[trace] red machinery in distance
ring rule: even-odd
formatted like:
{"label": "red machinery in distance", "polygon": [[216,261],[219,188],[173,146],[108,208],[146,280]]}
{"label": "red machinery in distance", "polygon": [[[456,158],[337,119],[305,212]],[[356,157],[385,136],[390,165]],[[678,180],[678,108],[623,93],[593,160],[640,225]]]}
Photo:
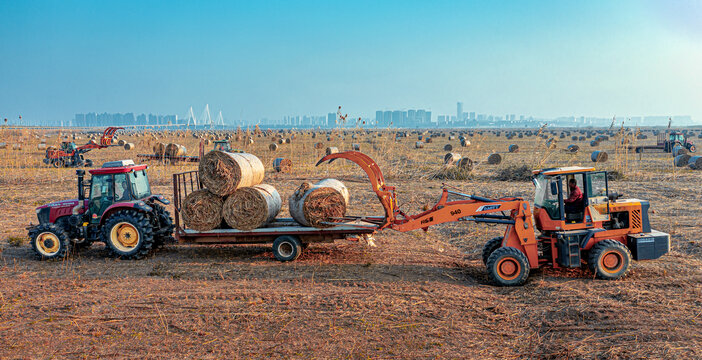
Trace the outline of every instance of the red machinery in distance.
{"label": "red machinery in distance", "polygon": [[[360,166],[367,174],[372,187],[385,211],[385,217],[348,217],[332,220],[368,222],[379,230],[388,228],[403,232],[419,229],[427,230],[429,226],[456,221],[469,221],[507,225],[504,235],[490,240],[485,244],[482,255],[491,279],[499,285],[521,285],[527,280],[530,270],[546,265],[554,267],[581,267],[586,265],[601,279],[619,279],[628,273],[632,257],[636,260],[656,259],[669,251],[670,235],[650,229],[648,221],[648,201],[633,199],[618,200],[616,196],[609,196],[605,171],[596,172],[594,168],[581,168],[577,167],[539,170],[535,171],[536,200],[533,213],[527,200],[515,197],[505,197],[493,199],[452,191],[444,187],[438,202],[428,210],[415,215],[408,215],[398,208],[395,187],[386,185],[380,167],[368,156],[355,150],[326,155],[316,165],[341,158],[349,160]],[[579,178],[580,184],[585,188],[582,207],[566,214],[564,203],[566,189],[561,182]],[[455,196],[463,199],[448,201],[449,196]]]}
{"label": "red machinery in distance", "polygon": [[57,168],[62,167],[88,167],[92,166],[92,160],[88,159],[84,159],[83,154],[94,149],[100,149],[115,146],[112,143],[114,135],[117,130],[124,129],[121,127],[108,127],[104,132],[99,143],[92,140],[86,144],[78,147],[73,141],[65,141],[61,143],[61,148],[58,149],[53,147],[47,149],[43,162]]}

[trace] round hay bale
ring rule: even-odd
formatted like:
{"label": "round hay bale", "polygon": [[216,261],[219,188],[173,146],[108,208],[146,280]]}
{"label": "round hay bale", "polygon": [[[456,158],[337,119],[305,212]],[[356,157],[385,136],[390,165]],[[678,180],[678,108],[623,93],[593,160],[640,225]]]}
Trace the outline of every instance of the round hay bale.
{"label": "round hay bale", "polygon": [[466,139],[461,139],[460,143],[462,147],[467,147],[471,145],[470,141]]}
{"label": "round hay bale", "polygon": [[293,164],[291,160],[290,159],[280,158],[276,158],[273,162],[273,166],[276,172],[289,173],[291,173]]}
{"label": "round hay bale", "polygon": [[199,164],[199,176],[203,186],[213,193],[220,196],[225,196],[231,194],[238,188],[243,187],[247,187],[260,184],[263,180],[265,172],[264,167],[259,158],[254,155],[247,153],[235,153],[213,150],[204,155]]}
{"label": "round hay bale", "polygon": [[497,153],[490,154],[487,160],[487,163],[491,165],[498,165],[501,163],[502,159],[501,155]]}
{"label": "round hay bale", "polygon": [[123,146],[124,150],[133,150],[135,148],[135,144],[131,143],[125,143]]}
{"label": "round hay bale", "polygon": [[579,146],[575,144],[570,144],[566,149],[567,151],[571,153],[575,153],[579,152]]}
{"label": "round hay bale", "polygon": [[461,155],[457,153],[447,153],[444,157],[444,164],[447,165],[453,165],[457,163],[461,158]]}
{"label": "round hay bale", "polygon": [[155,155],[162,156],[165,154],[166,144],[165,144],[161,142],[157,142],[157,143],[153,145],[153,151]]}
{"label": "round hay bale", "polygon": [[608,160],[608,156],[607,152],[603,151],[595,151],[591,153],[591,161],[598,163],[603,163],[607,161]]}
{"label": "round hay bale", "polygon": [[453,146],[450,144],[446,144],[443,149],[445,150],[443,151],[449,151],[449,152],[453,150]]}
{"label": "round hay bale", "polygon": [[692,156],[688,161],[688,165],[691,169],[698,170],[702,170],[702,156]]}
{"label": "round hay bale", "polygon": [[290,144],[291,143],[291,139],[289,138],[287,138],[283,141],[287,144]]}
{"label": "round hay bale", "polygon": [[360,151],[360,144],[356,143],[355,143],[353,144],[352,145],[352,150],[355,151]]}
{"label": "round hay bale", "polygon": [[599,144],[600,143],[596,140],[592,140],[590,143],[590,146],[593,147],[597,147]]}
{"label": "round hay bale", "polygon": [[185,146],[178,144],[174,143],[170,143],[166,146],[165,151],[165,155],[169,157],[183,156],[186,155],[187,151],[185,147]]}
{"label": "round hay bale", "polygon": [[12,145],[12,149],[15,150],[22,150],[22,144],[16,143]]}
{"label": "round hay bale", "polygon": [[277,144],[284,144],[285,142],[285,140],[281,138],[279,138],[277,142],[279,143]]}
{"label": "round hay bale", "polygon": [[424,148],[424,142],[420,141],[416,141],[418,142],[415,142],[415,148],[419,149]]}
{"label": "round hay bale", "polygon": [[510,144],[508,148],[509,153],[515,153],[519,152],[519,146],[515,144]]}
{"label": "round hay bale", "polygon": [[6,149],[7,147],[7,143],[4,142],[0,142],[0,149]]}
{"label": "round hay bale", "polygon": [[338,148],[336,147],[327,147],[325,153],[326,151],[326,155],[334,154],[339,152]]}
{"label": "round hay bale", "polygon": [[46,143],[40,143],[37,145],[37,149],[40,150],[45,150],[47,147]]}
{"label": "round hay bale", "polygon": [[272,151],[276,151],[278,149],[278,145],[274,143],[271,143],[269,146],[269,150]]}
{"label": "round hay bale", "polygon": [[222,216],[226,223],[232,228],[242,230],[250,230],[258,228],[273,221],[280,211],[282,206],[282,201],[278,192],[273,186],[265,184],[261,184],[250,187],[239,188],[224,201],[222,209]]}
{"label": "round hay bale", "polygon": [[118,145],[120,146],[124,146],[127,142],[125,140],[121,139],[118,141]]}
{"label": "round hay bale", "polygon": [[430,136],[426,137],[425,142],[428,143],[432,143],[433,141],[432,137],[428,137]]}
{"label": "round hay bale", "polygon": [[677,156],[682,155],[687,153],[687,149],[679,145],[673,147],[672,154],[674,157]]}
{"label": "round hay bale", "polygon": [[207,231],[217,228],[222,222],[222,215],[223,201],[221,197],[212,193],[206,189],[201,189],[188,194],[183,201],[182,210],[181,214],[185,225],[189,228],[200,231]]}
{"label": "round hay bale", "polygon": [[691,156],[687,154],[680,154],[682,155],[677,155],[674,159],[674,163],[676,167],[682,167],[687,166],[691,157]]}
{"label": "round hay bale", "polygon": [[335,179],[324,179],[315,184],[306,182],[301,185],[289,199],[289,211],[294,220],[305,226],[312,226],[321,228],[333,226],[322,222],[337,222],[331,218],[339,218],[345,215],[349,200],[349,194],[348,190],[342,182]]}
{"label": "round hay bale", "polygon": [[316,142],[318,143],[315,143],[314,148],[318,150],[321,150],[324,146],[324,144],[320,142]]}
{"label": "round hay bale", "polygon": [[468,171],[472,171],[473,167],[473,161],[467,157],[463,157],[458,161],[457,166],[458,168],[464,170]]}

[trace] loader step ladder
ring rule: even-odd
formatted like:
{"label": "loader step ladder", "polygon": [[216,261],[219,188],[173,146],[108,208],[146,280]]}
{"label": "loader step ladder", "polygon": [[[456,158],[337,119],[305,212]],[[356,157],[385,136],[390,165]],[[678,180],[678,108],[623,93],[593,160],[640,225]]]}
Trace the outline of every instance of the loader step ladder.
{"label": "loader step ladder", "polygon": [[580,241],[583,235],[579,232],[569,232],[567,233],[558,234],[557,244],[558,252],[558,258],[557,258],[559,265],[566,267],[581,267],[581,254]]}

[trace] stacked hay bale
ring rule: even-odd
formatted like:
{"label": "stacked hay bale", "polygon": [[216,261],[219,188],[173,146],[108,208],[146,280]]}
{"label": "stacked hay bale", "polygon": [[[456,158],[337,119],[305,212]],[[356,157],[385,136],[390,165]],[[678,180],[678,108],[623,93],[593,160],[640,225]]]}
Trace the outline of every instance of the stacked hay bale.
{"label": "stacked hay bale", "polygon": [[164,152],[166,156],[171,157],[182,156],[187,154],[187,150],[185,146],[179,144],[173,143],[169,143],[165,148]]}
{"label": "stacked hay bale", "polygon": [[184,200],[182,213],[184,222],[187,227],[200,231],[212,230],[225,224],[233,228],[241,230],[249,230],[260,227],[273,220],[280,210],[282,202],[275,188],[269,185],[262,184],[265,170],[260,160],[256,156],[246,153],[233,153],[221,151],[209,151],[201,160],[199,166],[200,180],[204,188],[188,195]]}
{"label": "stacked hay bale", "polygon": [[674,163],[676,167],[683,167],[687,165],[688,165],[689,161],[691,158],[691,156],[687,154],[681,154],[674,157]]}
{"label": "stacked hay bale", "polygon": [[325,179],[313,184],[306,182],[301,185],[289,199],[289,211],[294,220],[305,226],[312,226],[320,228],[334,226],[328,223],[339,222],[333,219],[345,216],[349,200],[349,194],[348,190],[342,182],[335,179]]}
{"label": "stacked hay bale", "polygon": [[696,170],[702,170],[702,156],[691,156],[688,161],[688,165],[691,169]]}

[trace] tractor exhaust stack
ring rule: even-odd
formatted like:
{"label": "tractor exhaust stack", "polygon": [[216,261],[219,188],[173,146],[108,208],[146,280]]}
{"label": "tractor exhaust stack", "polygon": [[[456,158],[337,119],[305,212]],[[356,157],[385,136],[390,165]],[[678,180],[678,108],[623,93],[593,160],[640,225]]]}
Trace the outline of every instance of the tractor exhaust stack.
{"label": "tractor exhaust stack", "polygon": [[78,189],[78,200],[82,202],[85,198],[84,193],[84,180],[85,170],[81,169],[77,170],[76,170]]}

